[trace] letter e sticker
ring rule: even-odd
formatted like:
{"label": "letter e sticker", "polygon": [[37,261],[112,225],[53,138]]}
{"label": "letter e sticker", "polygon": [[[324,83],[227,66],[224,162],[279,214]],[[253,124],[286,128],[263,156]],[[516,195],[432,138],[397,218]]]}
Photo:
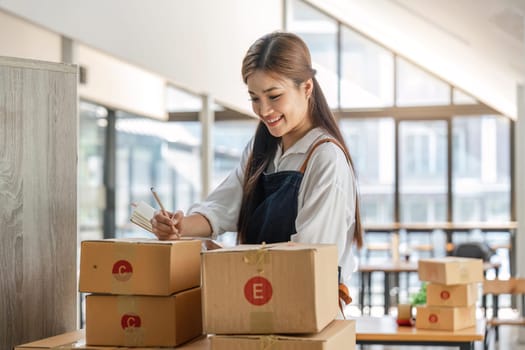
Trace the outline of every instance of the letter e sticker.
{"label": "letter e sticker", "polygon": [[258,276],[252,278],[247,281],[244,287],[244,293],[245,297],[251,304],[259,306],[265,304],[270,301],[272,297],[273,291],[271,283],[267,279],[263,277]]}

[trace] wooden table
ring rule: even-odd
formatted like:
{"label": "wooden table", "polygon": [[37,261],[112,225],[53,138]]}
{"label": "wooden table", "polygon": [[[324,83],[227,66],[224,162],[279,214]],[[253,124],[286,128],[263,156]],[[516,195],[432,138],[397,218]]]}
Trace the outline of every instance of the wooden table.
{"label": "wooden table", "polygon": [[[399,285],[399,273],[416,273],[418,270],[418,263],[415,261],[411,261],[407,262],[402,260],[397,261],[387,261],[377,264],[365,264],[359,265],[358,271],[360,272],[360,281],[361,287],[359,291],[359,304],[362,312],[364,307],[365,292],[366,290],[368,296],[369,306],[371,306],[371,276],[373,272],[380,272],[384,274],[384,304],[385,314],[387,314],[390,307],[390,301],[389,294],[391,287],[391,281],[392,277],[396,277],[395,286]],[[483,270],[486,271],[494,268],[496,277],[498,278],[501,263],[497,262],[483,262]]]}
{"label": "wooden table", "polygon": [[399,327],[393,317],[365,317],[356,317],[356,338],[357,344],[407,345],[416,346],[416,345],[431,346],[459,347],[460,350],[473,350],[475,341],[482,341],[484,338],[484,322],[478,319],[477,326],[456,331],[446,331],[417,329],[414,327]]}

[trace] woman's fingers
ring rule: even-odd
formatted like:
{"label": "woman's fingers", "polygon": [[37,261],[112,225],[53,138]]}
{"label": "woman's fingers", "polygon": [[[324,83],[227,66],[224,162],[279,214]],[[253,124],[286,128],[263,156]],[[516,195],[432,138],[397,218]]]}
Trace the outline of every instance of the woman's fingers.
{"label": "woman's fingers", "polygon": [[160,240],[171,240],[180,238],[180,229],[178,225],[182,219],[184,213],[180,212],[172,213],[164,211],[157,211],[151,221],[153,232]]}

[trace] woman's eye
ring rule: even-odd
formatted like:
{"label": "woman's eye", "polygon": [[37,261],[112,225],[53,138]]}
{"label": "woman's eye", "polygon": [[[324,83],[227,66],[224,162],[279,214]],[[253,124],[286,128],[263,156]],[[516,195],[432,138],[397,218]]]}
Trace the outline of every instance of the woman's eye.
{"label": "woman's eye", "polygon": [[256,102],[259,101],[259,98],[255,97],[250,97],[250,99],[248,99],[252,102]]}
{"label": "woman's eye", "polygon": [[281,94],[277,95],[268,97],[272,100],[277,100],[280,96],[281,98]]}

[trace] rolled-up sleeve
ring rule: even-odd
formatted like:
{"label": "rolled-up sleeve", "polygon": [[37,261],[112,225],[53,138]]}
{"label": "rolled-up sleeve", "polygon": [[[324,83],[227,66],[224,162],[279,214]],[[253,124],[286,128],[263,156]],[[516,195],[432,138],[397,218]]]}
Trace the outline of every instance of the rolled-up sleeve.
{"label": "rolled-up sleeve", "polygon": [[244,150],[239,164],[225,179],[216,189],[212,191],[209,195],[203,202],[195,204],[188,209],[188,214],[198,213],[204,216],[210,223],[212,230],[212,238],[216,238],[219,234],[230,231],[237,231],[237,224],[242,198],[242,188],[244,180],[244,170],[250,154],[252,146],[252,141],[250,141]]}

